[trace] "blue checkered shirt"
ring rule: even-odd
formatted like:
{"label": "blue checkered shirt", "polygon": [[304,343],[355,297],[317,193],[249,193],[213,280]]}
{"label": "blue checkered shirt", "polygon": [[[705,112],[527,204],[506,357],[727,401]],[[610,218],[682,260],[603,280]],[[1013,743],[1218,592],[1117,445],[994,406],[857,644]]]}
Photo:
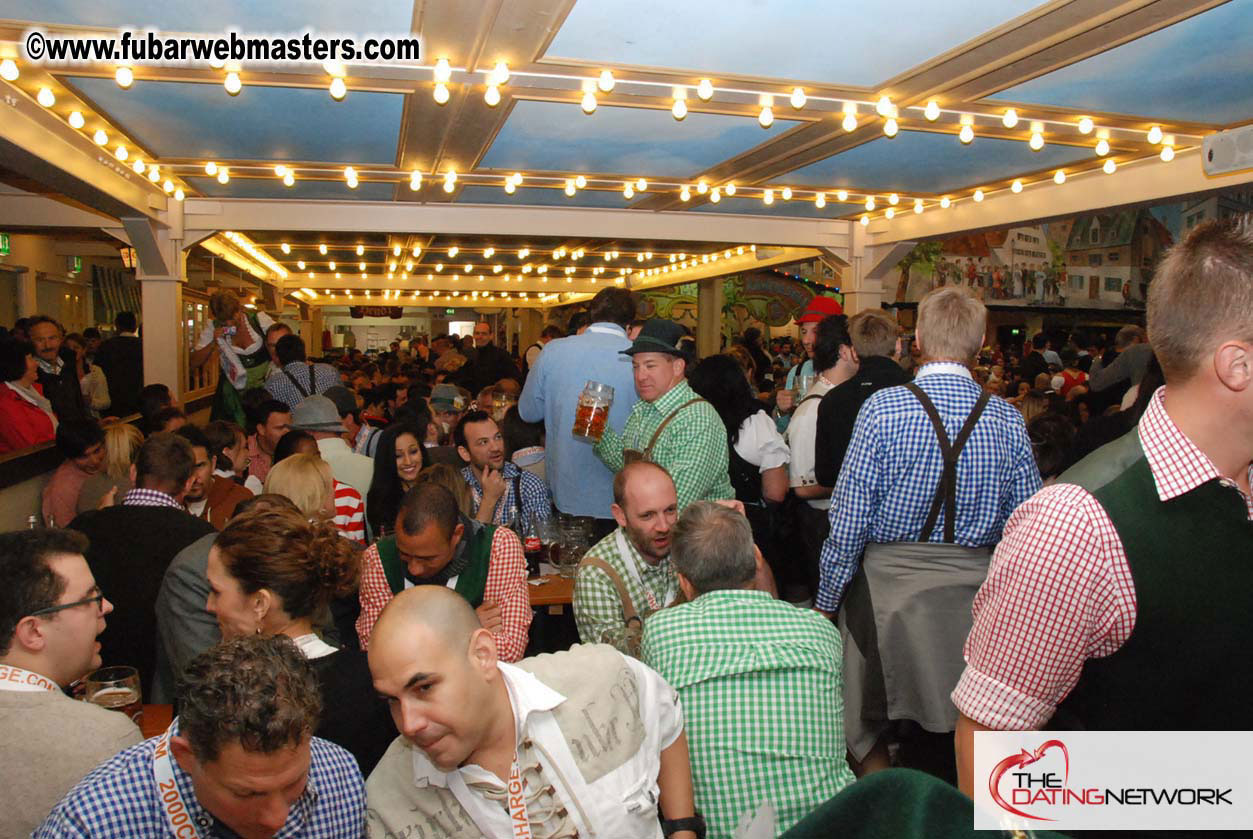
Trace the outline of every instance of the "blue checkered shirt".
{"label": "blue checkered shirt", "polygon": [[[837,610],[846,587],[857,570],[866,543],[915,542],[943,539],[945,515],[942,509],[932,534],[921,532],[941,478],[943,460],[933,426],[919,400],[904,386],[883,389],[870,397],[860,411],[834,493],[829,516],[830,531],[821,551],[819,591],[814,605],[825,611]],[[1005,522],[1016,507],[1041,488],[1041,479],[1021,414],[1005,400],[993,396],[959,456],[957,474],[955,544],[971,547],[995,545],[1000,539]],[[920,369],[915,382],[935,404],[950,440],[955,439],[982,390],[959,365],[929,364]]]}
{"label": "blue checkered shirt", "polygon": [[[340,376],[331,365],[316,362],[311,365],[301,361],[294,361],[279,369],[272,368],[264,386],[273,398],[284,403],[293,409],[309,395],[324,393],[328,388],[342,384]],[[310,369],[313,373],[313,389],[309,392],[310,384]],[[285,372],[290,374],[299,387],[290,380]]]}
{"label": "blue checkered shirt", "polygon": [[[61,800],[31,839],[67,839],[79,837],[101,839],[177,839],[167,819],[158,796],[153,768],[153,753],[159,738],[152,738],[124,750],[94,769]],[[355,759],[345,749],[314,736],[311,742],[311,764],[305,792],[291,808],[287,820],[275,839],[361,839],[365,834],[364,784]],[[235,837],[234,832],[219,823],[196,799],[190,776],[171,758],[173,777],[201,837]]]}
{"label": "blue checkered shirt", "polygon": [[135,488],[130,490],[125,494],[120,502],[122,506],[155,506],[170,507],[182,510],[186,509],[184,505],[168,494],[162,491],[142,488]]}
{"label": "blue checkered shirt", "polygon": [[[532,473],[522,470],[513,462],[505,462],[501,470],[506,484],[505,492],[498,501],[492,517],[492,523],[499,525],[513,525],[522,531],[522,524],[531,520],[533,516],[543,519],[550,518],[552,509],[552,501],[549,489],[544,481]],[[482,487],[471,466],[464,466],[460,473],[471,489],[476,515],[484,495]],[[521,499],[521,515],[519,515],[519,502],[515,494],[515,478]]]}

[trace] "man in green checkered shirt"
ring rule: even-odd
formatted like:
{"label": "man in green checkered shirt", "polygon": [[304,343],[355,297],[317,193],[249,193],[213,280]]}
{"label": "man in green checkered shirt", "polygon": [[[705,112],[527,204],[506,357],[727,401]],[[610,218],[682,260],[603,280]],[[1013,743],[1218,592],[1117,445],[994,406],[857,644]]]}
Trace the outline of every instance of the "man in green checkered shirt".
{"label": "man in green checkered shirt", "polygon": [[663,319],[652,319],[645,323],[632,346],[622,352],[632,356],[635,385],[639,399],[632,411],[621,434],[607,427],[594,451],[610,470],[618,472],[630,457],[627,452],[645,452],[664,422],[665,427],[654,443],[648,459],[665,467],[674,480],[680,513],[691,502],[699,500],[721,500],[735,498],[728,474],[728,441],[725,427],[715,409],[692,390],[685,378],[687,355],[678,345],[685,333],[679,324]]}
{"label": "man in green checkered shirt", "polygon": [[[674,601],[679,593],[678,581],[670,561],[671,536],[678,517],[675,485],[666,471],[656,464],[640,462],[626,466],[615,476],[612,512],[619,526],[589,550],[576,572],[573,605],[580,641],[585,644],[609,643],[627,655],[638,655],[639,625],[646,617]],[[597,560],[608,566],[626,591],[629,604],[624,602],[614,581]],[[627,619],[632,613],[640,619],[630,627]]]}
{"label": "man in green checkered shirt", "polygon": [[697,807],[706,817],[709,838],[732,836],[742,816],[754,814],[765,801],[771,802],[777,814],[777,836],[855,779],[845,760],[840,635],[831,622],[811,610],[799,609],[751,587],[761,555],[755,550],[748,521],[735,511],[713,504],[695,503],[684,512],[673,532],[672,558],[681,588],[689,601],[653,615],[645,622],[641,658],[678,691],[685,713]]}

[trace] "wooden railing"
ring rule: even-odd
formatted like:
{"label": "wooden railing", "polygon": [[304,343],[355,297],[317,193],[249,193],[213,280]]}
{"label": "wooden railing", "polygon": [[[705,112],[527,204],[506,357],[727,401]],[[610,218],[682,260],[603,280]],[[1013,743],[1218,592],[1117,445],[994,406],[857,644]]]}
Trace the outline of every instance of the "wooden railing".
{"label": "wooden railing", "polygon": [[187,404],[212,395],[216,388],[220,369],[220,365],[214,358],[197,370],[190,367],[190,354],[205,325],[212,322],[208,304],[209,297],[207,293],[184,286],[182,290],[182,311],[179,352],[182,390],[181,403]]}

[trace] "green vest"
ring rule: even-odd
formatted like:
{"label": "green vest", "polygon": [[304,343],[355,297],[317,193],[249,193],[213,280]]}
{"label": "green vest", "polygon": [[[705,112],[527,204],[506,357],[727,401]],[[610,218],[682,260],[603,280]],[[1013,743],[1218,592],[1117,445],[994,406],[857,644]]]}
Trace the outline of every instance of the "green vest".
{"label": "green vest", "polygon": [[1061,476],[1061,482],[1080,485],[1093,495],[1111,519],[1125,549],[1136,596],[1136,621],[1128,640],[1112,656],[1088,659],[1075,688],[1060,706],[1051,727],[1103,730],[1241,730],[1253,728],[1253,709],[1248,700],[1253,687],[1253,657],[1247,648],[1253,636],[1253,528],[1241,493],[1215,479],[1162,503],[1136,429],[1084,459]]}
{"label": "green vest", "polygon": [[[454,589],[467,600],[472,608],[478,608],[483,602],[486,581],[490,567],[491,549],[496,527],[488,525],[477,527],[467,526],[463,538],[469,558],[468,564],[458,576]],[[376,544],[385,576],[394,596],[405,590],[405,564],[400,560],[394,535],[377,540]]]}

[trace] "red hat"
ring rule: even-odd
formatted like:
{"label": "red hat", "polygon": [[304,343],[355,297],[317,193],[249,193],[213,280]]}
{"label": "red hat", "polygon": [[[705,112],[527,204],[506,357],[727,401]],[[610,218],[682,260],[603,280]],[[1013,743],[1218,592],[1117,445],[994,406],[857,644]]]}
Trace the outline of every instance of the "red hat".
{"label": "red hat", "polygon": [[841,304],[833,298],[822,296],[814,296],[795,322],[799,323],[819,322],[830,316],[844,314]]}

